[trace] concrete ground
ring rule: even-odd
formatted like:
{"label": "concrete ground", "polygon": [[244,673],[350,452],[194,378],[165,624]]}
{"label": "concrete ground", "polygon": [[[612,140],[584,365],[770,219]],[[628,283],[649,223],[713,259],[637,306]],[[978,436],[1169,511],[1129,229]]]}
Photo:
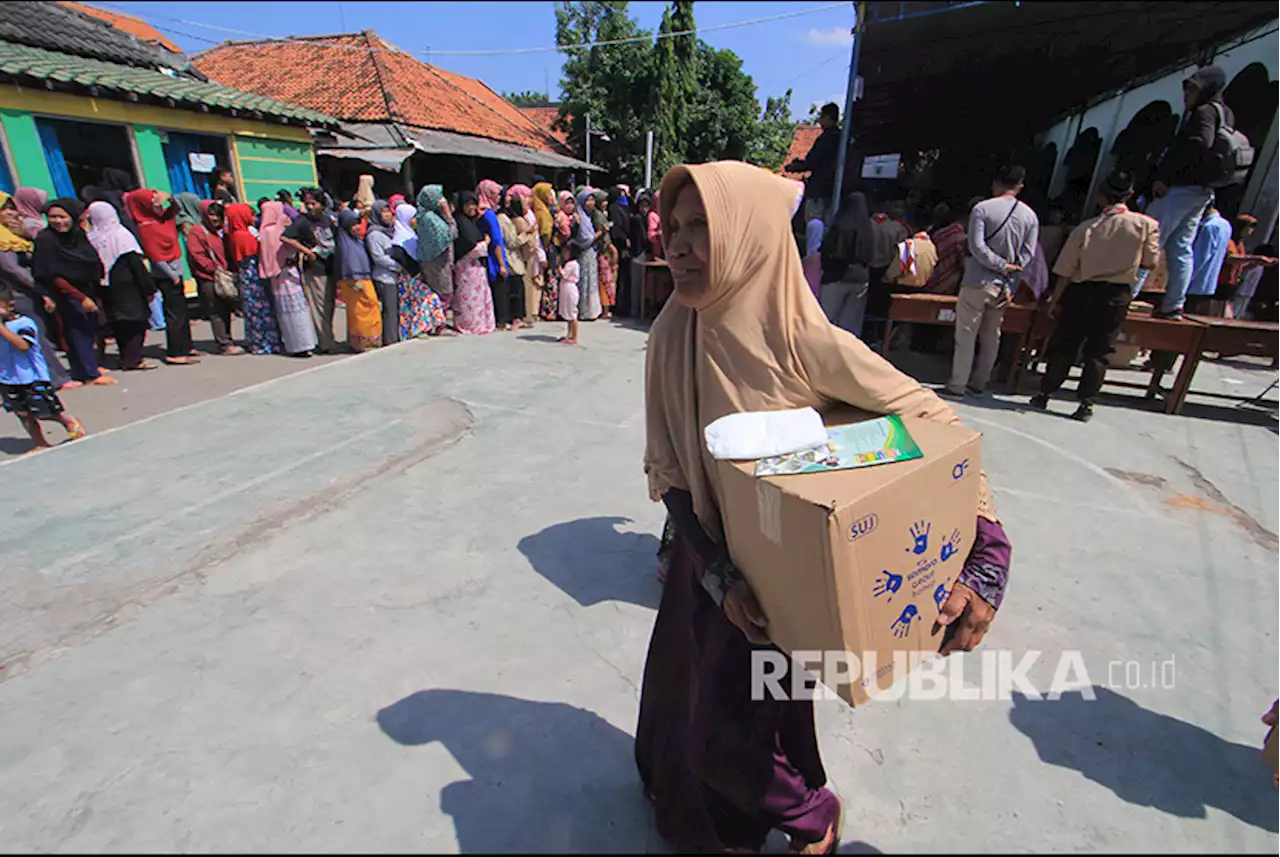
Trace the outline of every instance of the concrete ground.
{"label": "concrete ground", "polygon": [[[584,325],[582,348],[554,344],[559,325],[476,339],[413,342],[272,380],[49,451],[0,463],[0,520],[0,847],[14,851],[663,851],[635,776],[631,740],[647,640],[661,589],[652,572],[663,511],[647,499],[642,472],[644,331],[601,323]],[[1123,395],[1110,397],[1092,424],[1029,412],[1002,395],[959,409],[985,436],[983,457],[1016,552],[1012,586],[984,650],[1043,651],[1028,677],[1045,689],[1062,650],[1080,650],[1097,698],[1030,699],[817,704],[821,741],[833,787],[845,798],[844,851],[1277,851],[1277,795],[1257,751],[1265,731],[1258,719],[1277,696],[1277,440],[1274,414],[1196,398],[1184,417],[1164,416]],[[1254,393],[1275,373],[1240,362],[1202,368],[1199,389]],[[981,657],[958,655],[974,685]],[[1171,688],[1157,672],[1172,658]]]}
{"label": "concrete ground", "polygon": [[[62,392],[60,396],[67,411],[77,416],[93,434],[225,395],[235,390],[341,359],[343,355],[317,355],[306,359],[275,355],[218,356],[208,321],[192,320],[192,334],[196,349],[202,352],[201,363],[194,365],[171,366],[163,364],[165,333],[158,331],[148,331],[144,353],[159,368],[148,372],[119,372],[119,360],[113,345],[109,345],[105,364],[119,383],[108,387],[84,387]],[[0,418],[0,461],[29,452],[32,444],[20,425],[5,413]],[[51,443],[57,443],[66,435],[59,427],[45,425],[46,436]],[[233,321],[233,336],[243,344],[243,321],[237,317]],[[339,333],[345,337],[345,313],[338,312],[334,321]]]}

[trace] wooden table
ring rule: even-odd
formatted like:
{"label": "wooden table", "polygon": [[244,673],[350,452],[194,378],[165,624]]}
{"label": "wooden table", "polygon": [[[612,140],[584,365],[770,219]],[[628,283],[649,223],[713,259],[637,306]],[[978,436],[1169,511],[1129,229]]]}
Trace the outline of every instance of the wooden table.
{"label": "wooden table", "polygon": [[[888,357],[893,322],[922,324],[940,326],[955,326],[957,297],[950,295],[920,294],[893,294],[885,325],[882,354]],[[1037,305],[1011,304],[1005,308],[1001,329],[1002,333],[1016,334],[1018,338],[1014,355],[1021,355],[1025,347],[1026,339],[1033,328],[1037,314]]]}
{"label": "wooden table", "polygon": [[[1205,352],[1217,353],[1221,356],[1249,355],[1276,358],[1280,355],[1280,324],[1187,314],[1185,321],[1202,326],[1202,334],[1192,349],[1184,352],[1184,361],[1172,392],[1166,402],[1166,413],[1176,414],[1180,412],[1200,361]],[[1152,384],[1158,384],[1164,372],[1156,372]]]}
{"label": "wooden table", "polygon": [[652,260],[640,263],[642,271],[642,280],[640,292],[640,319],[647,319],[656,315],[656,311],[651,312],[652,308],[659,305],[672,294],[673,288],[669,266],[664,260]]}

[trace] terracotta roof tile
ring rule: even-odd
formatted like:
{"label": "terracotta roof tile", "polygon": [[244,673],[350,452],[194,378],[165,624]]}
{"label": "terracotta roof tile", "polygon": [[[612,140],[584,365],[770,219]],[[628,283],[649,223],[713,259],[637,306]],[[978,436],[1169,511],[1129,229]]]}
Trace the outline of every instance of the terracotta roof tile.
{"label": "terracotta roof tile", "polygon": [[[783,164],[789,163],[794,159],[806,156],[821,133],[821,128],[815,124],[798,124],[794,130],[793,137],[787,157]],[[783,170],[782,175],[789,178],[802,179],[808,176],[808,172],[792,173]]]}
{"label": "terracotta roof tile", "polygon": [[552,128],[559,116],[560,106],[549,105],[536,107],[522,107],[518,109],[537,124],[540,128],[563,144],[568,145],[568,133]]}
{"label": "terracotta roof tile", "polygon": [[146,42],[158,45],[174,53],[182,53],[181,48],[142,19],[123,13],[67,0],[60,0],[60,4],[75,11],[92,16],[106,22],[115,28]]}
{"label": "terracotta roof tile", "polygon": [[540,125],[481,82],[426,64],[390,45],[370,30],[358,34],[306,37],[293,41],[228,42],[197,55],[193,62],[208,78],[279,100],[304,105],[346,122],[395,122],[418,128],[454,131],[567,155],[567,148]]}

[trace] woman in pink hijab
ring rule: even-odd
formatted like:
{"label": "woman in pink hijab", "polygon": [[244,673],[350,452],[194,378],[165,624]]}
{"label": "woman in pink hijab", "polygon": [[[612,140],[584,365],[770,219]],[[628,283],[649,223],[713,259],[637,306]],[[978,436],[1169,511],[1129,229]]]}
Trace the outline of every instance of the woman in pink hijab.
{"label": "woman in pink hijab", "polygon": [[48,193],[42,189],[24,186],[16,189],[13,194],[14,203],[20,216],[24,232],[23,236],[30,240],[34,239],[36,235],[46,227],[46,223],[43,213],[49,199]]}
{"label": "woman in pink hijab", "polygon": [[317,336],[303,289],[295,251],[281,240],[289,222],[281,201],[268,201],[262,205],[262,223],[259,229],[260,249],[258,259],[259,275],[262,281],[267,282],[285,352],[291,356],[310,357],[317,344]]}

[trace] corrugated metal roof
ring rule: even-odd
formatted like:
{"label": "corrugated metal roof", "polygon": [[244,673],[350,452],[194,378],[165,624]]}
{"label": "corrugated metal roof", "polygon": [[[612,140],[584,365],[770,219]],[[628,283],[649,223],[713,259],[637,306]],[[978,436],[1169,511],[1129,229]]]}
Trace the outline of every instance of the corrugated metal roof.
{"label": "corrugated metal roof", "polygon": [[290,119],[300,123],[329,127],[336,126],[336,120],[316,111],[217,84],[145,68],[138,68],[0,40],[0,75],[22,80],[54,82],[69,85],[97,88],[118,96],[136,95],[157,99],[170,99],[186,109],[205,107],[222,112],[257,112],[266,117]]}
{"label": "corrugated metal roof", "polygon": [[317,143],[316,154],[336,157],[360,159],[386,170],[394,160],[395,170],[414,149],[430,155],[458,155],[561,169],[589,169],[599,171],[603,168],[548,151],[505,143],[482,137],[428,129],[415,128],[395,123],[343,123],[332,136],[328,145],[322,142]]}

